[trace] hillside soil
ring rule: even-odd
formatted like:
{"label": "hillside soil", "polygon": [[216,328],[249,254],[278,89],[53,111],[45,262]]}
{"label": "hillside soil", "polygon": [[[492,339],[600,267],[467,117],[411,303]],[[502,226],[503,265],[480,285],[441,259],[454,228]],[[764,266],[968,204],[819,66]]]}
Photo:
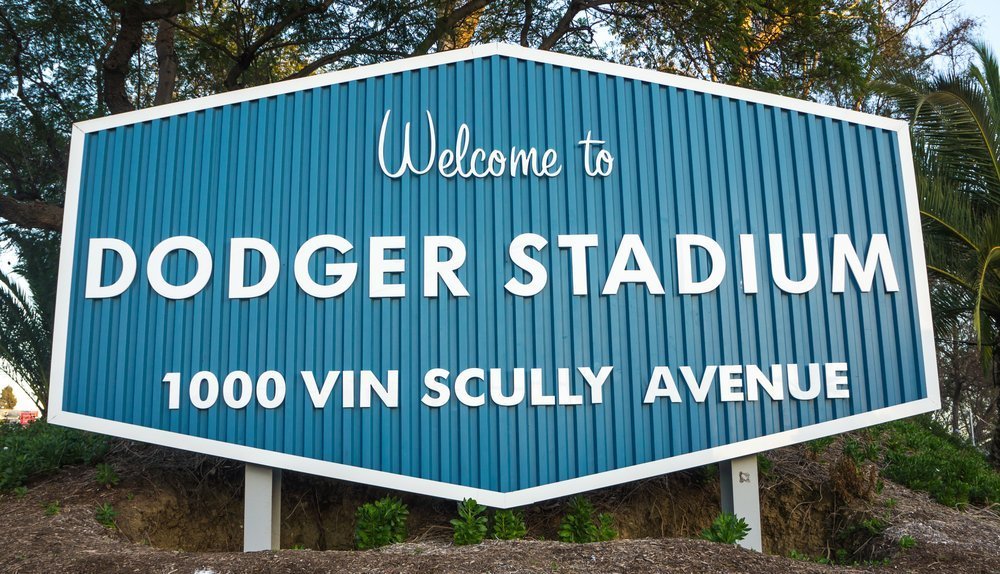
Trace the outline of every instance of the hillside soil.
{"label": "hillside soil", "polygon": [[[288,473],[283,488],[282,547],[314,548],[245,554],[238,551],[242,540],[242,471],[236,463],[131,443],[119,443],[108,460],[122,477],[112,489],[97,485],[93,467],[68,467],[52,477],[32,483],[25,495],[0,494],[0,530],[3,534],[0,572],[118,573],[123,572],[189,573],[398,572],[446,573],[487,572],[635,572],[996,572],[1000,571],[1000,518],[989,509],[954,510],[892,483],[877,481],[876,473],[853,467],[829,453],[835,464],[820,463],[799,447],[770,452],[762,481],[765,554],[694,539],[719,511],[718,482],[710,467],[589,494],[599,511],[614,513],[621,541],[582,545],[553,542],[566,501],[555,501],[524,510],[531,537],[547,539],[453,547],[448,519],[454,517],[454,502],[399,494],[411,508],[408,542],[376,551],[350,551],[355,507],[386,494],[383,490]],[[116,510],[115,528],[105,528],[95,519],[98,505],[109,504]],[[816,562],[831,558],[854,566],[830,566]],[[910,536],[916,544],[904,549],[899,540]],[[812,559],[792,560],[790,554]]]}

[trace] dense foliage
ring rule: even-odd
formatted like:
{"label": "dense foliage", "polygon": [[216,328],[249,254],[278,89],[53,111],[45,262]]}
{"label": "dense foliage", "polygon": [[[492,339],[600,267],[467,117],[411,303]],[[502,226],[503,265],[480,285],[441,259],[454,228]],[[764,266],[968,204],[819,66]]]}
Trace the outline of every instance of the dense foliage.
{"label": "dense foliage", "polygon": [[376,548],[404,541],[407,535],[407,528],[406,524],[409,513],[407,506],[397,498],[388,496],[374,502],[364,504],[357,509],[355,517],[355,543],[357,548],[363,550]]}
{"label": "dense foliage", "polygon": [[522,513],[520,512],[507,509],[498,511],[494,514],[493,525],[493,538],[500,540],[518,540],[523,538],[527,535],[527,530]]}
{"label": "dense foliage", "polygon": [[485,538],[488,529],[487,525],[486,508],[470,498],[464,500],[458,504],[458,510],[459,518],[450,520],[453,530],[453,540],[455,545],[460,546],[480,543]]}
{"label": "dense foliage", "polygon": [[0,392],[0,409],[14,409],[17,404],[17,399],[14,393],[13,387],[7,384]]}
{"label": "dense foliage", "polygon": [[61,223],[61,202],[67,164],[69,128],[74,121],[328,71],[487,42],[505,42],[628,63],[864,109],[881,108],[871,83],[898,68],[928,71],[930,57],[950,54],[961,47],[975,24],[958,14],[953,0],[689,0],[652,1],[618,0],[523,2],[499,0],[338,0],[314,0],[245,2],[216,0],[194,3],[177,0],[105,2],[0,0],[0,217],[24,228],[59,230]]}
{"label": "dense foliage", "polygon": [[[995,399],[998,384],[996,347],[1000,342],[1000,171],[1000,67],[993,53],[983,44],[975,44],[976,61],[967,69],[942,73],[927,79],[913,75],[887,89],[911,119],[928,269],[932,279],[932,301],[942,363],[945,400],[951,408],[952,429],[958,431],[962,403],[970,399],[979,406],[977,414],[988,416],[983,426],[992,432],[993,463],[1000,464],[1000,409]],[[962,357],[979,349],[989,377],[971,376],[968,368],[962,368]],[[992,414],[980,411],[984,402]],[[975,433],[974,424],[966,432]]]}
{"label": "dense foliage", "polygon": [[982,452],[928,417],[917,418],[894,422],[880,428],[884,433],[881,440],[885,450],[885,466],[883,473],[886,477],[912,489],[928,492],[936,501],[949,506],[970,504],[987,505],[1000,502],[1000,474],[993,470]]}
{"label": "dense foliage", "polygon": [[0,492],[11,491],[26,484],[29,480],[53,472],[66,465],[79,464],[91,464],[101,459],[107,452],[109,447],[107,439],[103,436],[51,425],[43,421],[38,421],[26,426],[6,424],[0,424]]}
{"label": "dense foliage", "polygon": [[703,530],[701,534],[701,538],[708,541],[727,544],[734,544],[746,538],[750,531],[750,528],[744,518],[738,517],[732,513],[722,512],[713,520],[711,525]]}
{"label": "dense foliage", "polygon": [[583,496],[576,496],[569,501],[569,510],[561,522],[558,534],[560,541],[575,543],[588,543],[612,540],[617,538],[617,532],[614,527],[613,518],[610,514],[602,513],[595,518],[593,505]]}
{"label": "dense foliage", "polygon": [[6,241],[0,241],[0,251],[6,249],[15,252],[19,257],[13,269],[0,269],[0,370],[6,374],[29,395],[33,397],[42,414],[46,413],[51,357],[51,345],[55,306],[56,272],[58,261],[58,237],[53,233],[7,229]]}

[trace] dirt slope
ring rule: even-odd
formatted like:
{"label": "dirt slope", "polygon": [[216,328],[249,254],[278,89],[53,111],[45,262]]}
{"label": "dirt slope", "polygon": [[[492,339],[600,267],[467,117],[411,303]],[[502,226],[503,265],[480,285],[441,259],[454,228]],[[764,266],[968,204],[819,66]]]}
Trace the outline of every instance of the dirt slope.
{"label": "dirt slope", "polygon": [[[122,474],[122,483],[111,490],[97,486],[92,467],[69,468],[52,477],[32,484],[26,496],[0,495],[0,572],[92,573],[299,572],[407,572],[436,573],[497,572],[597,572],[601,573],[716,572],[1000,572],[1000,518],[986,510],[962,512],[933,503],[926,497],[889,482],[876,498],[864,502],[869,516],[876,516],[888,526],[878,533],[859,540],[855,559],[863,564],[872,557],[887,558],[887,563],[840,568],[785,558],[789,547],[807,548],[825,535],[807,530],[861,512],[856,506],[849,511],[829,501],[830,491],[818,487],[808,492],[789,476],[816,471],[807,460],[792,452],[776,456],[776,467],[763,492],[764,504],[773,508],[763,531],[773,554],[762,554],[688,538],[660,538],[659,534],[689,536],[701,528],[702,518],[686,514],[686,505],[654,501],[658,497],[692,498],[708,506],[718,484],[678,481],[632,485],[607,494],[594,494],[602,505],[618,514],[623,535],[638,538],[590,545],[574,545],[548,541],[494,542],[456,549],[448,541],[447,517],[454,503],[421,499],[412,504],[411,542],[379,551],[305,550],[254,553],[163,550],[149,544],[162,539],[145,535],[159,519],[172,523],[164,528],[177,548],[232,548],[241,537],[239,520],[233,520],[241,507],[240,492],[232,487],[234,467],[171,475],[163,469],[177,464],[156,455],[162,466],[147,463],[148,454],[120,453],[112,461]],[[297,523],[293,516],[309,515],[308,500],[320,506],[328,503],[292,481],[285,502],[286,522]],[[550,537],[562,507],[554,504],[527,512],[532,534]],[[339,519],[338,533],[350,532],[349,506],[364,493],[343,497],[340,507],[315,521],[320,526]],[[106,501],[119,511],[119,529],[108,530],[95,521],[95,508]],[[296,526],[282,538],[287,542],[308,534],[317,528]],[[898,541],[905,535],[914,538],[916,546],[903,550]],[[47,517],[44,507],[58,500],[60,512]],[[215,524],[214,538],[202,533]],[[707,517],[717,512],[717,505],[702,513]],[[164,509],[184,498],[184,506]],[[350,491],[350,487],[340,484],[334,491]],[[327,548],[341,544],[329,539]],[[814,547],[808,555],[822,554]]]}

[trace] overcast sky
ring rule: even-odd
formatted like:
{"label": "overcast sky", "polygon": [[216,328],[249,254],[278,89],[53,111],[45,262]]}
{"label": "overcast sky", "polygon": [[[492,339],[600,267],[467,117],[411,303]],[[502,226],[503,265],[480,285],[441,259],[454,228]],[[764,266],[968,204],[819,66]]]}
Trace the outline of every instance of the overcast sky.
{"label": "overcast sky", "polygon": [[1000,0],[959,0],[962,5],[965,12],[970,16],[980,21],[979,37],[989,44],[995,53],[1000,52]]}

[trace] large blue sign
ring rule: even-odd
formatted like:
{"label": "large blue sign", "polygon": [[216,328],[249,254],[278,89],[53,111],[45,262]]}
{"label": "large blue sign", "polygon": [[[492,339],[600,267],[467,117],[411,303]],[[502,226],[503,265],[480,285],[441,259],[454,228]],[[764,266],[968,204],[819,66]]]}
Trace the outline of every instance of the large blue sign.
{"label": "large blue sign", "polygon": [[744,455],[939,408],[939,397],[920,225],[907,126],[898,121],[711,83],[516,47],[492,45],[334,73],[84,122],[74,127],[61,263],[50,409],[55,423],[278,467],[452,498],[474,497],[491,506],[513,506]]}

